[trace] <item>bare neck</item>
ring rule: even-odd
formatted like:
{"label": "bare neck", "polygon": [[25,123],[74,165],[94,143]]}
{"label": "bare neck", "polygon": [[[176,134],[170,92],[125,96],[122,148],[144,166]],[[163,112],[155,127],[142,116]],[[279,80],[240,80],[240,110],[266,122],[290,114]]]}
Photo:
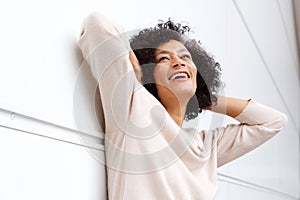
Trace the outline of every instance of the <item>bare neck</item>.
{"label": "bare neck", "polygon": [[162,100],[162,103],[166,109],[169,114],[176,123],[177,125],[181,127],[183,122],[186,111],[187,105],[188,102],[179,102],[176,97],[175,99],[171,98],[173,99],[167,99],[164,103]]}

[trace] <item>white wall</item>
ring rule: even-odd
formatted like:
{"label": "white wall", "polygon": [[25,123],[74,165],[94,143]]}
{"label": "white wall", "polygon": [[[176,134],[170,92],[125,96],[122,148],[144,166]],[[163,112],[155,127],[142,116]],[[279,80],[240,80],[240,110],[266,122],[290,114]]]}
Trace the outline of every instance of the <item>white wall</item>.
{"label": "white wall", "polygon": [[[103,143],[101,131],[97,123],[97,118],[94,113],[94,90],[95,83],[88,71],[80,69],[81,55],[76,43],[83,18],[92,11],[98,10],[123,24],[128,31],[154,25],[160,19],[171,17],[176,20],[189,22],[195,33],[190,36],[200,39],[207,50],[220,62],[223,69],[223,79],[226,84],[225,95],[243,98],[252,98],[282,111],[288,115],[289,121],[282,133],[258,149],[219,169],[219,187],[217,199],[244,199],[248,197],[252,199],[299,199],[299,133],[300,127],[299,120],[299,63],[293,13],[292,0],[203,0],[171,1],[167,2],[157,0],[141,2],[137,0],[119,1],[114,0],[40,1],[31,0],[25,1],[0,2],[0,22],[1,26],[0,49],[2,64],[0,68],[0,157],[1,161],[0,174],[0,199],[104,199],[106,194]],[[215,123],[210,121],[210,112],[200,116],[209,121],[204,126],[212,127]],[[80,122],[74,120],[73,114],[80,114]],[[234,121],[226,117],[224,124]]]}

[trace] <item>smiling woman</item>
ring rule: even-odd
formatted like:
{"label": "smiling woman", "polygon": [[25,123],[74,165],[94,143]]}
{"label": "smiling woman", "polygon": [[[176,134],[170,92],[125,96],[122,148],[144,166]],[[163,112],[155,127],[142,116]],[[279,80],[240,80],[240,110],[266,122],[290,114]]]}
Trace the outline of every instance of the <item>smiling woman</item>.
{"label": "smiling woman", "polygon": [[[163,44],[168,44],[172,50],[172,45],[178,45],[178,51],[185,51],[177,53],[187,53],[182,55],[185,61],[192,61],[194,66],[197,68],[197,76],[196,81],[197,86],[196,93],[193,94],[194,98],[188,101],[187,105],[182,106],[187,108],[183,114],[185,119],[188,120],[196,118],[199,112],[201,112],[204,107],[210,106],[218,100],[214,94],[218,91],[221,84],[220,77],[220,68],[219,63],[214,60],[200,45],[195,39],[191,39],[186,36],[190,30],[188,26],[177,23],[177,25],[169,19],[167,22],[160,21],[155,27],[145,29],[131,39],[130,44],[139,61],[142,68],[144,76],[142,77],[143,84],[148,91],[158,99],[161,100],[157,93],[157,85],[153,75],[154,70],[156,67],[155,63],[161,64],[157,58],[158,52],[163,53],[167,53],[168,51],[160,49]],[[160,56],[159,59],[164,59],[164,60],[172,58],[168,56],[164,58]],[[174,41],[170,44],[168,43]]]}
{"label": "smiling woman", "polygon": [[[85,59],[90,66],[94,77],[98,80],[105,125],[105,146],[108,194],[109,199],[206,199],[213,199],[216,193],[217,175],[217,168],[231,161],[252,150],[272,137],[282,129],[287,120],[286,116],[282,113],[259,103],[252,99],[246,100],[221,96],[214,94],[219,86],[219,65],[200,46],[195,40],[189,39],[184,35],[188,27],[168,21],[167,23],[159,23],[156,27],[143,30],[129,41],[121,26],[120,26],[98,13],[92,13],[84,20],[79,45]],[[212,130],[205,130],[199,131],[194,128],[185,129],[181,127],[183,120],[196,117],[202,109],[208,109],[215,112],[225,114],[238,120],[241,124],[232,124]]]}
{"label": "smiling woman", "polygon": [[197,69],[188,50],[187,50],[183,44],[175,40],[171,40],[158,46],[155,55],[156,65],[153,73],[155,84],[157,89],[157,93],[161,102],[168,112],[179,126],[183,125],[182,124],[188,103],[195,94],[197,86],[196,82],[197,74]]}

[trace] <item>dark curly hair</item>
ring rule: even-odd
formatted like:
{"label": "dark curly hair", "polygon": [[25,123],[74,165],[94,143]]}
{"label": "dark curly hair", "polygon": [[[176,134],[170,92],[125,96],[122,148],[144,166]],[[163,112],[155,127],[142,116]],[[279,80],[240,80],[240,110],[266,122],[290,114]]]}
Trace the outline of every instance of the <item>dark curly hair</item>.
{"label": "dark curly hair", "polygon": [[130,44],[133,51],[139,61],[143,74],[142,81],[146,89],[160,101],[155,83],[153,73],[154,75],[154,69],[156,65],[155,60],[155,51],[158,46],[171,40],[175,40],[181,42],[191,54],[193,61],[197,68],[197,88],[194,97],[189,101],[185,115],[185,120],[195,119],[205,106],[210,106],[217,102],[217,97],[214,95],[218,90],[221,84],[220,78],[221,70],[219,63],[214,60],[212,56],[207,53],[201,46],[200,41],[188,38],[186,34],[190,32],[190,27],[179,23],[175,23],[170,19],[166,22],[161,21],[154,27],[144,29],[130,39]]}

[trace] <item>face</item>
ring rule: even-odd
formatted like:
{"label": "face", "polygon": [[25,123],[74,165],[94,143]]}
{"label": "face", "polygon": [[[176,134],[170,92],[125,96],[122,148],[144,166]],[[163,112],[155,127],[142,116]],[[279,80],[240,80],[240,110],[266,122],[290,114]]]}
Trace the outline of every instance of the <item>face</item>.
{"label": "face", "polygon": [[187,98],[188,100],[195,94],[197,85],[196,86],[196,81],[197,69],[193,61],[190,53],[183,44],[175,40],[171,40],[158,46],[155,54],[156,66],[154,70],[154,77],[159,96],[162,100],[162,98],[166,98],[170,93],[175,94],[177,98]]}

